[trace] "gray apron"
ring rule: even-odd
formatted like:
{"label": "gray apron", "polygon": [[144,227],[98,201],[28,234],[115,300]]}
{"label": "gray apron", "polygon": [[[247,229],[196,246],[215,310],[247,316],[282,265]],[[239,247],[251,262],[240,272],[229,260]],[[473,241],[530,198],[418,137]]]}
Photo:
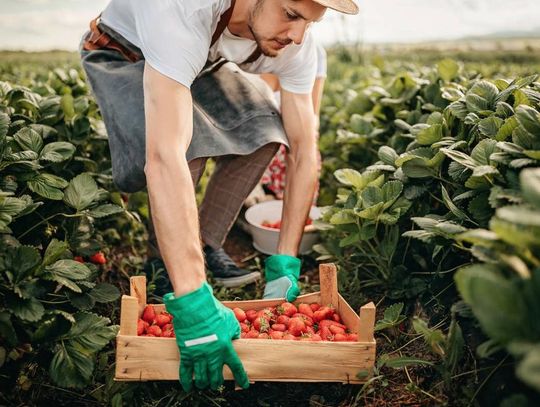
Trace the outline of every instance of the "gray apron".
{"label": "gray apron", "polygon": [[[192,84],[191,91],[193,99],[193,136],[186,155],[188,161],[202,157],[212,157],[231,154],[238,155],[250,154],[268,143],[281,143],[289,146],[277,105],[269,88],[258,76],[245,73],[232,62],[220,61],[207,65]],[[108,135],[111,156],[113,180],[119,189],[126,192],[135,192],[145,187],[146,181],[144,172],[145,158],[145,124],[143,82],[144,59],[134,62],[127,61],[119,52],[112,50],[99,50],[85,51],[80,47],[82,64],[102,115]],[[139,49],[109,28],[108,33],[133,51],[141,53]]]}

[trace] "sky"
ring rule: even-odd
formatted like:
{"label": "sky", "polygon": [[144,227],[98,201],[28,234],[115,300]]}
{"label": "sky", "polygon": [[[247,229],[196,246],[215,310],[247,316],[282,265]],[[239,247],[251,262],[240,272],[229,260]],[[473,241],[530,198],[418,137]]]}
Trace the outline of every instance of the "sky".
{"label": "sky", "polygon": [[[520,32],[540,34],[540,0],[357,0],[361,12],[355,16],[345,16],[329,10],[322,21],[313,27],[314,35],[324,44],[351,42],[372,43],[453,40],[465,37],[488,35],[503,32]],[[46,50],[51,49],[75,50],[83,33],[87,28],[89,20],[97,15],[110,0],[0,0],[0,49]]]}

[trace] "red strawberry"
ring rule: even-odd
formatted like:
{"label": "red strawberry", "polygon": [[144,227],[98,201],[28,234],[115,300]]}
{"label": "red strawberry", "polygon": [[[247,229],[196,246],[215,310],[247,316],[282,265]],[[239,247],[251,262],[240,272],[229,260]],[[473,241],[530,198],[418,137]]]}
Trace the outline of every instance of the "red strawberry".
{"label": "red strawberry", "polygon": [[252,323],[257,317],[257,311],[255,310],[247,310],[246,312],[245,310],[247,320]]}
{"label": "red strawberry", "polygon": [[244,322],[245,321],[247,317],[245,311],[237,307],[233,309],[233,311],[237,320],[240,322]]}
{"label": "red strawberry", "polygon": [[316,303],[312,303],[310,304],[309,304],[311,309],[312,309],[313,313],[314,312],[320,309],[320,304]]}
{"label": "red strawberry", "polygon": [[240,322],[241,332],[245,332],[244,333],[249,331],[250,329],[250,328],[246,323],[242,322]]}
{"label": "red strawberry", "polygon": [[299,303],[298,309],[299,313],[301,313],[312,318],[313,316],[313,311],[309,305],[305,303],[301,303],[300,305]]}
{"label": "red strawberry", "polygon": [[154,337],[156,336],[152,334],[144,334],[141,336]]}
{"label": "red strawberry", "polygon": [[288,326],[290,318],[291,317],[289,317],[285,315],[279,315],[277,318],[276,323],[278,324],[282,324],[286,326]]}
{"label": "red strawberry", "polygon": [[142,315],[142,319],[150,324],[152,324],[153,323],[156,316],[154,308],[150,305],[146,305]]}
{"label": "red strawberry", "polygon": [[101,265],[106,263],[106,259],[103,253],[102,252],[98,252],[96,253],[90,257],[90,262],[91,262],[95,264],[101,264]]}
{"label": "red strawberry", "polygon": [[163,313],[161,314],[156,315],[155,320],[156,326],[157,324],[160,328],[168,324],[170,324],[171,320],[170,316],[166,315],[164,315]]}
{"label": "red strawberry", "polygon": [[355,333],[349,333],[347,337],[348,337],[348,341],[356,341],[354,342],[358,341],[358,335]]}
{"label": "red strawberry", "polygon": [[305,323],[303,319],[299,318],[291,318],[289,322],[289,326],[288,330],[291,334],[295,336],[299,336],[303,333],[307,333],[307,328]]}
{"label": "red strawberry", "polygon": [[270,322],[275,321],[276,318],[272,309],[268,308],[266,308],[257,312],[257,317],[262,317],[266,319]]}
{"label": "red strawberry", "polygon": [[341,322],[341,318],[339,314],[335,313],[332,316],[333,320],[337,322]]}
{"label": "red strawberry", "polygon": [[145,321],[141,319],[139,319],[137,325],[137,335],[140,336],[145,333],[146,328],[149,326],[148,322]]}
{"label": "red strawberry", "polygon": [[287,340],[297,340],[297,338],[295,336],[288,332],[285,332],[283,335],[282,339]]}
{"label": "red strawberry", "polygon": [[320,335],[318,334],[315,334],[311,335],[311,340],[314,341],[322,341],[322,339]]}
{"label": "red strawberry", "polygon": [[260,332],[266,332],[269,330],[270,326],[269,322],[266,318],[262,317],[257,317],[253,323],[253,325],[254,329]]}
{"label": "red strawberry", "polygon": [[287,302],[283,303],[277,307],[277,310],[278,314],[283,315],[290,317],[299,311],[297,309],[294,304]]}
{"label": "red strawberry", "polygon": [[167,324],[162,327],[161,327],[163,331],[172,330],[174,330],[173,324],[171,323],[169,323]]}
{"label": "red strawberry", "polygon": [[269,333],[271,339],[283,339],[284,333],[284,332],[276,330],[274,330]]}
{"label": "red strawberry", "polygon": [[258,339],[270,339],[270,337],[268,333],[264,332],[263,332],[258,335]]}
{"label": "red strawberry", "polygon": [[308,326],[306,328],[306,333],[311,334],[315,334],[315,330],[312,328],[314,327]]}
{"label": "red strawberry", "polygon": [[306,315],[301,313],[297,313],[292,316],[292,317],[296,317],[300,318],[309,326],[313,326],[313,319]]}
{"label": "red strawberry", "polygon": [[73,259],[73,260],[78,262],[80,263],[84,263],[84,260],[82,256],[75,256]]}
{"label": "red strawberry", "polygon": [[339,333],[334,335],[334,341],[338,342],[347,341],[348,339],[346,334],[343,334]]}
{"label": "red strawberry", "polygon": [[319,322],[319,328],[325,326],[323,327],[337,326],[345,330],[348,328],[344,325],[332,320],[324,320]]}
{"label": "red strawberry", "polygon": [[328,327],[327,327],[324,326],[319,329],[318,334],[321,336],[322,340],[331,340],[332,336],[332,335]]}
{"label": "red strawberry", "polygon": [[162,330],[162,333],[161,337],[175,337],[174,331],[172,330],[164,330],[163,332]]}
{"label": "red strawberry", "polygon": [[330,325],[329,328],[330,332],[334,334],[335,335],[339,334],[343,335],[345,334],[345,330],[342,328],[338,326],[334,325]]}
{"label": "red strawberry", "polygon": [[257,331],[253,329],[251,329],[251,330],[245,333],[245,338],[258,338],[258,337],[260,333]]}
{"label": "red strawberry", "polygon": [[284,332],[288,329],[287,328],[284,324],[273,324],[272,327],[273,330],[278,331]]}
{"label": "red strawberry", "polygon": [[152,325],[147,328],[147,333],[157,337],[161,336],[162,332],[161,328],[159,326],[155,325]]}

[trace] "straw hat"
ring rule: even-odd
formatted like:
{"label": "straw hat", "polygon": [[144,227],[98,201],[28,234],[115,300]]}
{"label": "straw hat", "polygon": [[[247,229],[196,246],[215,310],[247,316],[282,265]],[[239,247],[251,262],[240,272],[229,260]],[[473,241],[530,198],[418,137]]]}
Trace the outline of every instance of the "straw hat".
{"label": "straw hat", "polygon": [[345,14],[358,14],[359,9],[356,3],[352,0],[312,0],[315,2],[324,6]]}

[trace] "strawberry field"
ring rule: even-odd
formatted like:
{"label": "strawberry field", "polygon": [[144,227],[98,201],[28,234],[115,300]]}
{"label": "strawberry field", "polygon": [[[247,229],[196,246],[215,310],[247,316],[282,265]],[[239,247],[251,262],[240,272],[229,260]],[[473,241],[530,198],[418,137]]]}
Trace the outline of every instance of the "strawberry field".
{"label": "strawberry field", "polygon": [[[0,62],[0,389],[0,404],[5,405],[222,406],[390,406],[415,405],[482,406],[540,406],[540,68],[540,57],[530,50],[511,52],[460,52],[362,53],[344,49],[332,50],[321,112],[320,147],[323,157],[319,206],[324,206],[323,219],[314,222],[323,238],[310,255],[303,256],[301,287],[305,294],[319,289],[317,263],[337,263],[339,291],[355,310],[371,300],[377,304],[377,359],[373,376],[363,385],[255,382],[248,390],[236,391],[230,381],[219,391],[183,392],[177,382],[114,382],[114,340],[119,328],[120,295],[129,292],[129,276],[142,274],[146,253],[148,203],[145,191],[124,195],[113,186],[106,132],[75,55],[64,53],[31,54],[3,53]],[[235,226],[225,246],[237,262],[261,272],[264,256],[253,249],[249,236]],[[235,289],[215,288],[219,300],[261,299],[264,282]],[[153,292],[166,273],[157,268],[148,275],[148,303],[162,302]],[[204,191],[205,178],[196,190],[199,198]]]}

